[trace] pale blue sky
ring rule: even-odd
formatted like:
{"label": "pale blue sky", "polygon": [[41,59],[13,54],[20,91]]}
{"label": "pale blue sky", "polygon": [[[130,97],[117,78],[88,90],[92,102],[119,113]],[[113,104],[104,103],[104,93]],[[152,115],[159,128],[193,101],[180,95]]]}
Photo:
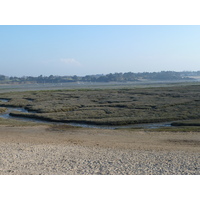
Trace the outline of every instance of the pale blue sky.
{"label": "pale blue sky", "polygon": [[168,70],[179,71],[189,70],[194,71],[200,70],[200,38],[200,26],[139,26],[135,25],[129,26],[83,26],[71,26],[67,25],[61,26],[0,26],[0,74],[11,76],[37,76],[42,74],[46,76],[53,75],[80,75],[103,74],[119,72],[148,72]]}

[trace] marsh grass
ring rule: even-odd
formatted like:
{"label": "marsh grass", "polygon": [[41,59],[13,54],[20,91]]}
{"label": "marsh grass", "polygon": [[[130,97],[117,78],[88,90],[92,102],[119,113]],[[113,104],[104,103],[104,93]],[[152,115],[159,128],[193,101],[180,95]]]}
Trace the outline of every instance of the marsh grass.
{"label": "marsh grass", "polygon": [[[38,126],[38,123],[25,121],[10,119],[8,119],[0,118],[0,125],[13,126]],[[43,125],[45,125],[44,123]]]}
{"label": "marsh grass", "polygon": [[8,102],[0,102],[0,106],[5,106],[22,107],[35,113],[12,112],[11,115],[16,116],[26,117],[58,122],[72,122],[92,124],[103,125],[124,125],[144,123],[151,123],[181,120],[189,120],[200,119],[200,85],[183,85],[185,86],[177,85],[179,86],[165,87],[135,88],[117,89],[99,89],[59,90],[45,91],[13,92],[0,94],[0,98],[5,98],[9,100]]}
{"label": "marsh grass", "polygon": [[7,109],[3,107],[0,107],[0,113],[2,113],[6,112]]}
{"label": "marsh grass", "polygon": [[181,126],[177,127],[164,127],[153,129],[148,129],[148,131],[157,132],[200,132],[200,127],[194,126],[189,126],[191,127],[185,126]]}
{"label": "marsh grass", "polygon": [[50,125],[47,129],[47,130],[52,131],[64,131],[72,129],[79,129],[82,127],[77,127],[69,125],[53,124],[55,125]]}
{"label": "marsh grass", "polygon": [[172,126],[200,126],[200,119],[195,119],[191,120],[181,121],[171,123]]}

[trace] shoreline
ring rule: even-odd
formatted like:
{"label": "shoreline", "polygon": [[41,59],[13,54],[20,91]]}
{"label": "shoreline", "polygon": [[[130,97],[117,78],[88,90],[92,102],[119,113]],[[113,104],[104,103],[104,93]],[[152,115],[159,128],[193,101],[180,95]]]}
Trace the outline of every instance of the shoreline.
{"label": "shoreline", "polygon": [[132,174],[130,175],[142,174],[200,174],[200,163],[199,159],[200,147],[200,132],[192,133],[184,132],[173,133],[167,132],[161,132],[109,130],[105,130],[82,128],[74,128],[70,127],[62,129],[55,126],[37,125],[39,126],[26,126],[20,127],[0,125],[0,151],[2,155],[0,165],[0,174],[44,174],[64,174],[108,174]]}
{"label": "shoreline", "polygon": [[21,143],[42,144],[76,144],[84,146],[98,146],[104,148],[106,147],[111,148],[133,149],[154,150],[166,150],[170,151],[172,150],[195,151],[200,151],[200,132],[160,132],[144,130],[134,130],[112,129],[103,129],[75,127],[71,126],[63,125],[38,125],[30,126],[26,125],[20,126],[4,125],[0,125],[0,143],[5,142],[7,143],[12,142],[16,143],[17,141]]}

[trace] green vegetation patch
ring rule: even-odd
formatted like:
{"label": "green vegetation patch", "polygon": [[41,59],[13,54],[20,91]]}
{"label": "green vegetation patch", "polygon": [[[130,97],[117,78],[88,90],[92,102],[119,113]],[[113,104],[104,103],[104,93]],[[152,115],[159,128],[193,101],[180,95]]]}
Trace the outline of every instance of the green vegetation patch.
{"label": "green vegetation patch", "polygon": [[31,112],[27,113],[17,112],[12,112],[11,115],[16,116],[26,117],[58,122],[73,122],[102,125],[124,125],[144,123],[150,123],[165,122],[183,120],[200,119],[200,85],[185,85],[184,86],[178,85],[167,87],[132,88],[120,89],[112,89],[63,90],[16,92],[4,93],[0,94],[0,98],[8,99],[8,102],[0,102],[0,106],[9,107],[7,106],[18,107],[22,107]]}

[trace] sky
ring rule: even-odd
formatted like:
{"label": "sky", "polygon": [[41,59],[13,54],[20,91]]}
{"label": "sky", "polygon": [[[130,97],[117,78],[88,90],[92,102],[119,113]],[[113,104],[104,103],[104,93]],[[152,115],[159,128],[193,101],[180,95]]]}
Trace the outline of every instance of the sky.
{"label": "sky", "polygon": [[7,25],[9,26],[0,25],[0,74],[8,76],[38,76],[61,75],[59,76],[75,75],[82,76],[96,74],[104,74],[120,72],[136,72],[183,71],[196,71],[200,70],[200,59],[199,55],[200,49],[200,26],[184,25],[91,25],[17,25]]}

